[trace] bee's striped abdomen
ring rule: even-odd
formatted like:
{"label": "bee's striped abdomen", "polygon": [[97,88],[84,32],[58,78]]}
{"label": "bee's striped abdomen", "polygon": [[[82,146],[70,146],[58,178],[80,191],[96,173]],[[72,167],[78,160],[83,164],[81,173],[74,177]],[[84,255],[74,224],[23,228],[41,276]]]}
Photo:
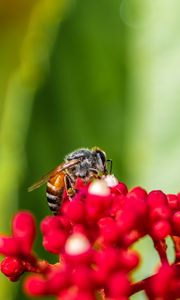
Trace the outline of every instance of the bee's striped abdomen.
{"label": "bee's striped abdomen", "polygon": [[62,202],[62,198],[64,190],[65,185],[64,182],[64,173],[61,173],[53,177],[48,181],[47,186],[46,194],[49,207],[54,215],[57,215],[59,211]]}

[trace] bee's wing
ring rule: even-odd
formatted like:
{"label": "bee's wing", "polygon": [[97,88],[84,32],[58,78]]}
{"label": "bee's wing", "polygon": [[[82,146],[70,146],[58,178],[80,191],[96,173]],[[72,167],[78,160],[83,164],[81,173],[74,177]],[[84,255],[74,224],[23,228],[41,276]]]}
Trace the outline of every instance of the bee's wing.
{"label": "bee's wing", "polygon": [[59,165],[54,169],[49,172],[43,176],[36,182],[33,184],[28,188],[28,192],[30,192],[36,189],[37,189],[44,184],[52,177],[56,175],[56,173],[58,173],[75,165],[79,163],[80,160],[79,159],[75,159],[67,162],[65,162]]}

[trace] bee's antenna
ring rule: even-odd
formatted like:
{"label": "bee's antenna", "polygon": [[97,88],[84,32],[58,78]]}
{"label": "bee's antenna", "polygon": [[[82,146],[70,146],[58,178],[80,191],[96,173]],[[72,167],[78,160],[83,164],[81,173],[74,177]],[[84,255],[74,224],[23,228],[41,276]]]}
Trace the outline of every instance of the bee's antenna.
{"label": "bee's antenna", "polygon": [[107,162],[111,163],[110,164],[110,172],[108,173],[112,174],[112,159],[107,159]]}

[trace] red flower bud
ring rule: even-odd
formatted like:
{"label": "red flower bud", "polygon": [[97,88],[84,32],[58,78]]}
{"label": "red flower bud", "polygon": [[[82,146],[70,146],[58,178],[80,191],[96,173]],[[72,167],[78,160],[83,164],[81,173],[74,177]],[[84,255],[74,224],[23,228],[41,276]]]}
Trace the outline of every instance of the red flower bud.
{"label": "red flower bud", "polygon": [[52,253],[56,254],[60,254],[60,252],[64,246],[64,245],[66,241],[67,236],[65,232],[61,230],[53,230],[55,231],[50,231],[50,233],[49,234],[44,236],[43,239],[43,245],[46,250]]}
{"label": "red flower bud", "polygon": [[34,241],[36,232],[35,222],[34,218],[32,214],[28,212],[21,212],[17,214],[16,215],[13,220],[12,227],[14,237],[18,238],[20,240],[21,246],[21,251],[25,252],[30,252],[31,250],[32,245]]}
{"label": "red flower bud", "polygon": [[133,229],[128,233],[126,233],[123,239],[123,245],[126,247],[128,247],[139,239],[143,236],[139,230],[133,230]]}
{"label": "red flower bud", "polygon": [[89,195],[88,196],[86,200],[86,212],[87,220],[91,222],[94,222],[98,220],[102,217],[106,215],[107,215],[107,209],[110,208],[110,200],[109,196],[108,196]]}
{"label": "red flower bud", "polygon": [[68,203],[67,210],[66,215],[71,222],[74,223],[81,223],[85,221],[86,217],[85,210],[85,206],[83,202],[76,200],[74,200]]}
{"label": "red flower bud", "polygon": [[171,290],[171,282],[174,276],[174,271],[172,267],[168,265],[164,264],[165,265],[162,265],[158,273],[152,278],[147,282],[146,289],[147,294],[152,298],[150,299],[171,299],[170,294],[168,298],[168,294]]}
{"label": "red flower bud", "polygon": [[171,213],[168,207],[166,206],[162,206],[160,207],[156,207],[150,210],[150,220],[153,222],[164,219],[169,219],[169,218],[171,214]]}
{"label": "red flower bud", "polygon": [[148,194],[147,198],[147,202],[151,209],[152,208],[159,207],[159,206],[163,206],[167,205],[167,198],[165,194],[161,191],[159,190],[155,190],[157,191],[152,191]]}
{"label": "red flower bud", "polygon": [[171,229],[170,225],[167,221],[163,220],[157,222],[152,225],[152,236],[156,239],[163,239],[171,233]]}
{"label": "red flower bud", "polygon": [[132,189],[129,193],[130,194],[135,194],[137,198],[140,198],[144,200],[147,198],[147,193],[143,188],[139,187],[136,187]]}
{"label": "red flower bud", "polygon": [[123,210],[123,212],[120,211],[119,214],[116,215],[116,220],[118,227],[120,235],[123,236],[128,232],[135,227],[136,227],[137,220],[136,215],[133,210],[127,209],[128,210]]}
{"label": "red flower bud", "polygon": [[24,266],[21,260],[15,257],[6,257],[1,263],[1,272],[8,277],[13,279],[13,281],[18,280],[21,275],[25,270]]}
{"label": "red flower bud", "polygon": [[100,286],[105,284],[107,282],[109,274],[113,271],[117,270],[118,269],[120,264],[119,264],[121,252],[117,249],[113,247],[107,247],[104,251],[100,251],[96,253],[95,254],[94,258],[96,265],[96,271],[94,272],[94,276],[96,283],[100,285]]}
{"label": "red flower bud", "polygon": [[112,194],[121,195],[121,194],[126,195],[128,191],[127,187],[124,183],[120,182],[119,181],[118,185],[115,186],[111,188],[111,190]]}
{"label": "red flower bud", "polygon": [[108,280],[108,284],[107,282],[108,288],[108,294],[111,296],[109,297],[120,299],[117,297],[127,297],[129,293],[130,289],[130,284],[128,278],[126,274],[121,272],[117,272],[113,274],[112,274]]}
{"label": "red flower bud", "polygon": [[47,291],[48,287],[45,279],[38,275],[31,275],[33,276],[29,276],[25,282],[24,287],[25,292],[30,296],[42,296],[47,294]]}
{"label": "red flower bud", "polygon": [[178,196],[177,196],[173,194],[167,194],[167,199],[169,207],[173,210],[177,210],[179,206],[179,201]]}
{"label": "red flower bud", "polygon": [[138,264],[140,260],[140,259],[139,255],[135,252],[131,250],[126,250],[128,251],[122,251],[120,255],[120,262],[123,268],[127,269],[129,271],[135,268]]}
{"label": "red flower bud", "polygon": [[147,205],[145,201],[145,197],[144,195],[145,191],[139,188],[137,188],[137,192],[135,189],[136,192],[131,192],[126,195],[127,199],[125,203],[124,209],[127,211],[131,210],[132,211],[133,211],[135,217],[138,219],[141,217],[145,217],[146,215],[147,209]]}
{"label": "red flower bud", "polygon": [[116,217],[115,216],[120,212],[118,211],[122,211],[123,208],[127,199],[124,195],[120,195],[114,196],[113,194],[112,201],[110,210],[110,214],[109,212],[110,216]]}
{"label": "red flower bud", "polygon": [[21,252],[21,245],[22,244],[18,243],[17,239],[16,239],[12,237],[4,237],[0,236],[0,253],[6,256],[15,256],[13,257],[19,256],[19,255]]}
{"label": "red flower bud", "polygon": [[44,235],[50,234],[48,233],[52,231],[57,231],[65,228],[64,227],[64,226],[62,217],[58,216],[47,216],[41,223],[41,230]]}
{"label": "red flower bud", "polygon": [[47,281],[48,291],[49,294],[54,295],[52,294],[57,294],[62,290],[68,287],[69,283],[71,279],[68,272],[67,271],[63,269],[59,269],[52,272],[50,274]]}
{"label": "red flower bud", "polygon": [[79,289],[80,290],[89,290],[89,292],[92,288],[93,290],[94,284],[92,275],[92,271],[90,267],[89,269],[89,266],[80,266],[82,265],[78,266],[77,267],[74,271],[72,275],[72,284],[77,286]]}
{"label": "red flower bud", "polygon": [[98,224],[99,224],[100,229],[100,233],[102,236],[105,242],[112,243],[117,242],[119,238],[119,231],[118,227],[116,223],[112,218],[108,217],[104,218],[101,218]]}

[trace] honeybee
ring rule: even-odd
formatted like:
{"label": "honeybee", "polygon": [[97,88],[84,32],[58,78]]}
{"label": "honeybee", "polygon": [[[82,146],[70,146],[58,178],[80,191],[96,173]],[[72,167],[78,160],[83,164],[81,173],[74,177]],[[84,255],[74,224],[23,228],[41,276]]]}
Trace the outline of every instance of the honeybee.
{"label": "honeybee", "polygon": [[106,153],[98,147],[94,147],[91,149],[83,148],[76,150],[65,156],[63,163],[59,165],[53,170],[44,176],[38,181],[29,187],[28,190],[29,192],[40,187],[43,184],[47,183],[46,195],[49,207],[53,214],[58,215],[62,201],[63,193],[65,189],[69,197],[73,197],[76,192],[75,187],[75,183],[77,178],[81,178],[85,184],[94,178],[100,178],[104,175],[108,175],[107,166],[107,162],[110,161],[111,163],[110,171],[112,167],[112,161],[106,159]]}

